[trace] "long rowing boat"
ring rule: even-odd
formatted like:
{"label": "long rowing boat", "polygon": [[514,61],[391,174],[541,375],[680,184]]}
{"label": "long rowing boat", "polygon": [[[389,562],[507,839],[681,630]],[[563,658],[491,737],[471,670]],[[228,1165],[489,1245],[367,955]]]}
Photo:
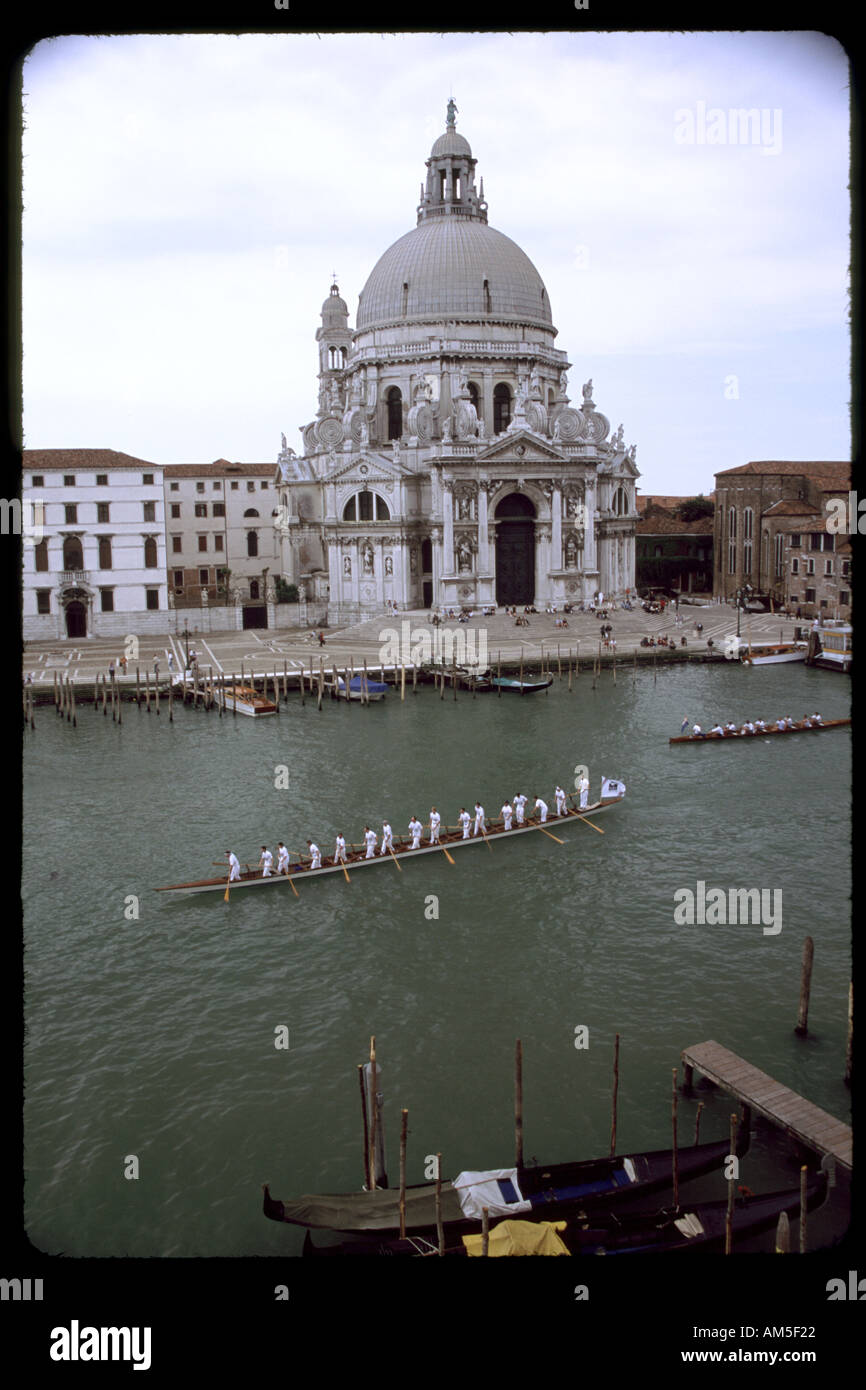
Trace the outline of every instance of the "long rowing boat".
{"label": "long rowing boat", "polygon": [[722,741],[760,739],[768,736],[809,732],[815,733],[830,729],[850,726],[852,721],[849,717],[844,719],[828,720],[820,724],[805,724],[801,721],[795,722],[793,728],[778,729],[775,724],[762,730],[757,730],[753,733],[739,731],[721,734],[714,732],[697,735],[692,734],[669,738],[669,744],[692,743],[702,743],[712,741]]}
{"label": "long rowing boat", "polygon": [[[622,783],[623,791],[618,795],[604,797],[583,809],[569,808],[563,816],[549,815],[546,822],[534,819],[507,831],[501,822],[492,822],[484,835],[463,838],[462,830],[448,830],[440,835],[440,841],[422,843],[418,849],[410,849],[410,836],[396,838],[393,855],[378,854],[368,859],[358,850],[347,856],[347,867],[342,862],[324,861],[320,869],[312,869],[297,861],[289,864],[289,874],[274,874],[264,877],[260,869],[247,868],[230,886],[231,890],[289,883],[299,878],[308,879],[344,871],[344,867],[354,869],[419,857],[425,855],[446,852],[461,847],[508,838],[537,831],[552,835],[554,830],[612,809],[624,799],[625,790]],[[156,891],[177,894],[193,894],[226,890],[227,876],[216,877],[159,887]]]}
{"label": "long rowing boat", "polygon": [[[562,1222],[560,1228],[562,1247],[541,1253],[585,1255],[649,1254],[723,1250],[726,1242],[727,1199],[651,1211],[624,1213],[590,1212],[585,1220]],[[737,1193],[731,1216],[732,1238],[739,1243],[773,1227],[783,1212],[792,1217],[800,1215],[801,1195],[799,1187],[766,1194]],[[303,1254],[314,1256],[368,1254],[438,1256],[433,1234],[396,1239],[371,1238],[324,1247],[315,1247],[307,1231]],[[807,1183],[806,1208],[810,1213],[824,1202],[829,1183],[825,1172],[812,1176]],[[477,1221],[472,1235],[462,1234],[461,1242],[446,1244],[445,1255],[481,1255]],[[549,1223],[516,1221],[501,1224],[513,1227],[545,1227]],[[539,1253],[535,1250],[505,1248],[504,1254]],[[491,1238],[500,1227],[491,1228]]]}
{"label": "long rowing boat", "polygon": [[[663,1150],[575,1162],[461,1174],[441,1186],[441,1220],[449,1238],[478,1229],[482,1206],[486,1206],[492,1217],[525,1216],[548,1219],[572,1218],[588,1210],[620,1208],[627,1198],[636,1199],[672,1183],[672,1150]],[[372,1233],[389,1237],[400,1233],[400,1189],[392,1188],[339,1194],[303,1195],[285,1202],[272,1198],[268,1184],[263,1185],[263,1215],[278,1222],[356,1234]],[[681,1149],[678,1154],[678,1182],[686,1182],[723,1166],[731,1147],[728,1140]],[[411,1185],[405,1188],[405,1230],[430,1231],[436,1227],[436,1182]],[[746,1138],[738,1151],[742,1155],[749,1145]]]}

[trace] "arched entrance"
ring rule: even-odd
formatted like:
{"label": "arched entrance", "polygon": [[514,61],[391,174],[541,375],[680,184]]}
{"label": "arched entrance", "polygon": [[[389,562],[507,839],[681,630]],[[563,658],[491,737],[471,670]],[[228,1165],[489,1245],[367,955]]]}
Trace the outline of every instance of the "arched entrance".
{"label": "arched entrance", "polygon": [[65,613],[66,627],[66,635],[70,638],[87,637],[86,605],[78,600],[73,600],[66,605]]}
{"label": "arched entrance", "polygon": [[535,577],[535,542],[534,529],[535,507],[525,495],[514,492],[502,499],[495,510],[496,532],[496,600],[498,605],[531,604],[534,599]]}

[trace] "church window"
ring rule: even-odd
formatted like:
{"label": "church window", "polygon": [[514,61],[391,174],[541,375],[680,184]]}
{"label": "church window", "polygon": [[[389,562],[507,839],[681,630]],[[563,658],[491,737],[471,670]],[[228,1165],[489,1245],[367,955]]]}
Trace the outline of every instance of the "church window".
{"label": "church window", "polygon": [[343,521],[386,521],[390,519],[390,511],[387,504],[381,496],[368,490],[354,495],[348,499],[344,507],[342,517]]}
{"label": "church window", "polygon": [[442,169],[439,174],[440,182],[440,189],[439,196],[441,201],[445,201],[446,183],[446,172]]}
{"label": "church window", "polygon": [[500,434],[507,429],[511,420],[511,393],[509,387],[503,383],[499,383],[494,389],[493,397],[494,407],[494,434]]}
{"label": "church window", "polygon": [[616,516],[622,516],[627,512],[628,508],[625,493],[623,488],[619,487],[614,494],[612,508]]}
{"label": "church window", "polygon": [[404,282],[402,286],[401,315],[406,316],[408,308],[408,282]]}
{"label": "church window", "polygon": [[250,599],[257,600],[260,596],[259,581],[255,580],[250,580]]}
{"label": "church window", "polygon": [[376,521],[386,521],[390,519],[390,512],[388,506],[380,496],[376,493]]}
{"label": "church window", "polygon": [[479,410],[479,390],[477,385],[473,382],[469,382],[468,387],[471,403],[478,413]]}
{"label": "church window", "polygon": [[356,497],[352,496],[346,503],[343,510],[343,521],[353,521],[357,520]]}
{"label": "church window", "polygon": [[402,438],[403,430],[402,395],[398,387],[391,387],[387,394],[388,432],[389,441]]}
{"label": "church window", "polygon": [[345,369],[347,362],[347,348],[344,346],[340,348],[341,365]]}
{"label": "church window", "polygon": [[253,508],[249,508],[245,510],[244,515],[245,518],[252,517],[259,517],[259,513],[257,509]]}
{"label": "church window", "polygon": [[453,178],[453,201],[460,201],[461,197],[461,176],[459,171],[455,171]]}
{"label": "church window", "polygon": [[247,547],[248,557],[254,557],[258,556],[258,539],[256,531],[249,531],[247,534]]}

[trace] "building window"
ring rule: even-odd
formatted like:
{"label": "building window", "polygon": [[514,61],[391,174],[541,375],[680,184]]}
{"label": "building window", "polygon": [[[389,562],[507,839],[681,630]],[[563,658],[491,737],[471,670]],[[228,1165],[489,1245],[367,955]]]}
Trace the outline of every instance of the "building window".
{"label": "building window", "polygon": [[143,519],[147,522],[156,521],[156,505],[155,501],[147,501],[143,503],[144,513]]}
{"label": "building window", "polygon": [[170,482],[170,492],[177,492],[179,489],[179,482]]}
{"label": "building window", "polygon": [[374,512],[374,495],[367,491],[360,493],[357,498],[358,504],[358,518],[362,521],[369,521],[373,520]]}
{"label": "building window", "polygon": [[103,570],[112,568],[112,550],[111,539],[108,537],[100,537],[98,542],[99,568]]}
{"label": "building window", "polygon": [[38,572],[45,572],[49,569],[48,546],[47,539],[44,538],[35,545],[35,570]]}
{"label": "building window", "polygon": [[839,597],[839,604],[846,607],[850,601],[850,595],[848,591],[840,590]]}
{"label": "building window", "polygon": [[256,580],[250,580],[249,590],[250,590],[250,599],[258,600],[260,596],[259,582]]}
{"label": "building window", "polygon": [[792,575],[797,576],[799,573],[799,560],[795,557],[791,562],[791,571]]}
{"label": "building window", "polygon": [[784,535],[780,533],[775,536],[775,574],[776,578],[780,578],[784,572]]}
{"label": "building window", "polygon": [[207,585],[209,581],[209,571],[206,567],[199,569],[199,584],[203,586]]}
{"label": "building window", "polygon": [[159,589],[146,589],[146,606],[149,611],[159,610]]}
{"label": "building window", "polygon": [[507,429],[511,421],[511,393],[507,384],[499,383],[494,389],[493,397],[494,411],[494,434],[500,434]]}
{"label": "building window", "polygon": [[805,591],[804,601],[807,603],[815,603],[816,591],[814,588],[807,588]]}
{"label": "building window", "polygon": [[825,571],[824,569],[825,576],[829,577],[833,575],[833,563],[832,559],[826,559],[825,562]]}
{"label": "building window", "polygon": [[621,516],[627,513],[628,507],[623,487],[619,487],[614,494],[612,502],[612,508],[616,516]]}
{"label": "building window", "polygon": [[199,518],[208,516],[207,503],[196,503],[194,507],[194,515]]}
{"label": "building window", "polygon": [[398,387],[391,387],[388,391],[386,396],[388,424],[388,441],[402,439],[403,429],[402,395]]}
{"label": "building window", "polygon": [[207,535],[199,534],[197,538],[198,548],[198,552],[206,552],[208,545],[207,546],[208,539]]}
{"label": "building window", "polygon": [[268,486],[267,481],[260,481],[260,490],[267,490]]}
{"label": "building window", "polygon": [[200,482],[196,482],[196,492],[200,494],[204,493],[205,489],[205,485],[203,481],[198,481]]}
{"label": "building window", "polygon": [[145,538],[144,549],[144,568],[157,568],[158,562],[158,552],[157,541],[153,536]]}
{"label": "building window", "polygon": [[802,538],[800,533],[792,533],[790,540],[790,544],[792,548],[801,548],[802,542]]}
{"label": "building window", "polygon": [[841,577],[847,580],[849,573],[850,562],[846,560],[841,560]]}
{"label": "building window", "polygon": [[32,487],[44,487],[44,475],[32,475]]}
{"label": "building window", "polygon": [[239,484],[237,480],[235,480],[230,483],[231,490],[238,490]]}
{"label": "building window", "polygon": [[225,504],[222,502],[215,502],[213,505],[213,517],[225,517]]}
{"label": "building window", "polygon": [[219,533],[214,535],[214,547],[217,552],[223,551],[224,547],[223,543],[224,539],[223,534]]}
{"label": "building window", "polygon": [[729,575],[735,575],[736,569],[737,514],[736,509],[732,506],[729,510],[729,530],[728,553],[728,571]]}
{"label": "building window", "polygon": [[67,571],[83,570],[83,549],[80,539],[73,537],[69,537],[64,540],[63,547],[63,569]]}
{"label": "building window", "polygon": [[77,524],[77,504],[65,504],[65,520],[66,524]]}
{"label": "building window", "polygon": [[248,557],[258,557],[258,540],[257,533],[251,530],[247,534],[247,549]]}
{"label": "building window", "polygon": [[113,588],[100,588],[100,594],[101,612],[114,612],[114,592]]}
{"label": "building window", "polygon": [[751,575],[752,569],[753,545],[753,509],[745,508],[743,514],[744,525],[743,530],[743,571],[745,575]]}
{"label": "building window", "polygon": [[110,508],[108,503],[97,503],[97,523],[108,523],[110,519]]}
{"label": "building window", "polygon": [[807,560],[807,575],[815,575],[815,561],[812,557]]}
{"label": "building window", "polygon": [[172,553],[182,553],[182,537],[178,535],[172,535]]}
{"label": "building window", "polygon": [[143,476],[143,485],[148,486],[152,486],[154,483],[154,475],[151,473],[144,473]]}
{"label": "building window", "polygon": [[260,514],[255,508],[250,508],[245,510],[244,515],[245,518],[253,517],[258,518]]}
{"label": "building window", "polygon": [[357,520],[357,509],[356,496],[353,495],[346,503],[343,510],[343,521],[353,521]]}
{"label": "building window", "polygon": [[814,551],[822,549],[822,532],[817,532],[815,533],[810,533],[810,549]]}
{"label": "building window", "polygon": [[96,485],[101,486],[108,486],[108,474],[96,474]]}
{"label": "building window", "polygon": [[49,614],[51,610],[50,605],[50,590],[46,589],[41,589],[36,591],[37,605],[37,614]]}
{"label": "building window", "polygon": [[75,475],[64,475],[64,486],[73,487],[75,486]]}
{"label": "building window", "polygon": [[248,480],[246,486],[246,490],[250,493],[255,491],[255,482]]}
{"label": "building window", "polygon": [[171,519],[179,519],[181,516],[181,504],[177,503],[172,503],[170,508],[171,512]]}
{"label": "building window", "polygon": [[184,584],[184,573],[183,569],[176,569],[173,573],[173,580],[175,588],[182,588]]}
{"label": "building window", "polygon": [[221,486],[220,481],[214,481],[212,484],[212,491],[219,491]]}
{"label": "building window", "polygon": [[469,381],[468,386],[469,394],[470,398],[470,402],[475,409],[476,413],[480,415],[480,409],[479,402],[480,400],[478,387],[476,383]]}

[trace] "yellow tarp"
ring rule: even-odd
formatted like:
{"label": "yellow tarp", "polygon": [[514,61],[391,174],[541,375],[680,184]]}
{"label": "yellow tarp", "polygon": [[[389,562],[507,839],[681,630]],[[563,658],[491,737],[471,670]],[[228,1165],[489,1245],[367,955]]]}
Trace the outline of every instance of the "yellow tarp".
{"label": "yellow tarp", "polygon": [[[516,1220],[505,1220],[489,1231],[489,1256],[534,1255],[569,1255],[569,1250],[556,1232],[566,1229],[566,1222],[532,1222]],[[480,1233],[461,1237],[469,1256],[481,1256],[483,1237]]]}

